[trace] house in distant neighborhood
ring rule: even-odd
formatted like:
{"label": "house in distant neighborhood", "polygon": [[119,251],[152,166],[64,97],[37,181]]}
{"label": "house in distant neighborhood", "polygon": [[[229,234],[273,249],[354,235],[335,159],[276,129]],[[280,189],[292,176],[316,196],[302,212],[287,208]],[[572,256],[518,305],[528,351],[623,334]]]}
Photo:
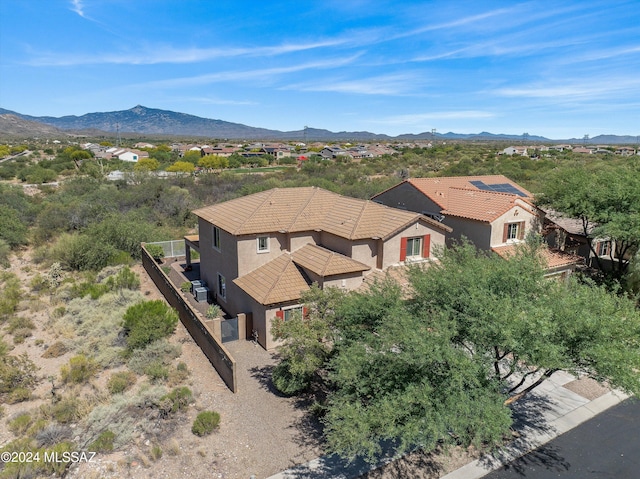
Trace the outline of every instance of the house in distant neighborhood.
{"label": "house in distant neighborhood", "polygon": [[[530,234],[537,234],[541,232],[545,213],[534,205],[531,192],[502,175],[490,176],[422,178],[408,179],[373,197],[372,200],[388,206],[421,213],[443,223],[452,229],[446,235],[447,244],[458,242],[465,238],[474,244],[477,248],[487,251],[492,251],[502,256],[509,256],[515,245],[523,241]],[[570,272],[580,263],[580,258],[559,251],[547,254],[549,273]],[[565,256],[562,261],[555,256]]]}
{"label": "house in distant neighborhood", "polygon": [[325,159],[335,159],[339,157],[348,157],[350,152],[338,146],[326,146],[320,151],[320,155]]}
{"label": "house in distant neighborhood", "polygon": [[628,147],[619,147],[613,152],[617,155],[626,156],[631,156],[635,155],[636,151],[634,148]]}
{"label": "house in distant neighborhood", "polygon": [[527,147],[521,146],[511,146],[505,149],[500,153],[511,156],[513,155],[526,156],[528,155],[528,151]]}
{"label": "house in distant neighborhood", "polygon": [[199,221],[199,237],[185,240],[190,247],[197,245],[200,255],[200,276],[213,293],[216,300],[229,315],[247,314],[247,322],[257,334],[260,345],[269,350],[277,345],[270,333],[273,320],[287,320],[293,313],[302,313],[301,294],[315,282],[321,287],[333,286],[349,290],[359,288],[371,273],[411,262],[429,261],[433,257],[435,248],[444,246],[445,234],[451,231],[449,227],[421,214],[391,208],[369,201],[346,197],[315,187],[273,189],[202,208],[194,211]]}
{"label": "house in distant neighborhood", "polygon": [[[594,226],[590,225],[586,232],[582,220],[575,218],[568,217],[558,212],[551,210],[547,210],[544,223],[543,231],[543,235],[547,244],[556,249],[582,257],[587,265],[591,267],[598,267],[594,256],[598,256],[602,262],[607,263],[616,260],[615,254],[615,243],[609,239],[605,238],[593,237]],[[593,251],[590,246],[590,241],[593,247]]]}

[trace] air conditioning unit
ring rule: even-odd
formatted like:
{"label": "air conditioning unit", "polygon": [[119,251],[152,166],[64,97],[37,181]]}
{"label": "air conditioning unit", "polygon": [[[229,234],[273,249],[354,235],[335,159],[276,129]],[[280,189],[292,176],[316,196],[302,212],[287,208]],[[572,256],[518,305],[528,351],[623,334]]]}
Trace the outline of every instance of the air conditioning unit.
{"label": "air conditioning unit", "polygon": [[190,289],[192,293],[195,297],[195,289],[201,287],[206,287],[206,284],[201,280],[193,280],[195,281],[191,281],[191,289]]}
{"label": "air conditioning unit", "polygon": [[208,302],[209,296],[209,289],[206,287],[199,287],[194,289],[194,296],[196,300],[196,301],[201,302],[203,301]]}

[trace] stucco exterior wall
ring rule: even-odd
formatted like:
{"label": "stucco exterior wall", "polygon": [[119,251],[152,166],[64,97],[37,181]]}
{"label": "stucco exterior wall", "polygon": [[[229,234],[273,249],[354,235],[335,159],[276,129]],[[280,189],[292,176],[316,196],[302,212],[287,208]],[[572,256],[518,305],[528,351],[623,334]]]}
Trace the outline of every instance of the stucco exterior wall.
{"label": "stucco exterior wall", "polygon": [[401,238],[421,237],[428,234],[430,235],[430,258],[434,258],[434,250],[439,246],[444,248],[445,240],[445,234],[439,230],[433,229],[427,225],[422,221],[417,221],[384,242],[383,249],[383,253],[382,270],[390,266],[400,264],[400,258]]}
{"label": "stucco exterior wall", "polygon": [[457,241],[461,241],[463,237],[472,242],[478,249],[487,250],[491,249],[491,241],[492,229],[491,224],[484,222],[451,216],[447,216],[443,222],[454,230],[447,235],[447,245],[450,246]]}
{"label": "stucco exterior wall", "polygon": [[[356,273],[326,277],[324,281],[324,287],[333,287],[348,290],[352,290],[358,288],[363,282],[364,274],[361,272]],[[367,271],[363,272],[367,274]]]}
{"label": "stucco exterior wall", "polygon": [[[288,241],[285,234],[273,233],[250,235],[235,237],[237,241],[238,276],[242,276],[271,261],[281,255],[288,247]],[[258,237],[267,236],[269,237],[268,243],[269,247],[267,252],[258,252]]]}
{"label": "stucco exterior wall", "polygon": [[320,232],[304,232],[300,233],[292,233],[288,235],[289,251],[292,252],[308,244],[320,244]]}
{"label": "stucco exterior wall", "polygon": [[365,239],[367,240],[360,240],[352,243],[351,248],[351,258],[364,264],[372,268],[376,268],[378,249],[378,241],[382,240]]}
{"label": "stucco exterior wall", "polygon": [[402,183],[397,186],[373,198],[373,201],[392,207],[413,211],[422,214],[430,213],[433,214],[439,214],[442,208],[409,183]]}
{"label": "stucco exterior wall", "polygon": [[491,223],[491,242],[490,247],[500,246],[505,244],[503,240],[504,230],[504,225],[508,223],[525,222],[524,238],[531,232],[540,232],[541,226],[541,221],[538,216],[519,206],[515,206]]}
{"label": "stucco exterior wall", "polygon": [[346,256],[351,257],[352,253],[352,245],[351,241],[323,231],[320,234],[320,242],[319,244],[330,250],[340,253]]}

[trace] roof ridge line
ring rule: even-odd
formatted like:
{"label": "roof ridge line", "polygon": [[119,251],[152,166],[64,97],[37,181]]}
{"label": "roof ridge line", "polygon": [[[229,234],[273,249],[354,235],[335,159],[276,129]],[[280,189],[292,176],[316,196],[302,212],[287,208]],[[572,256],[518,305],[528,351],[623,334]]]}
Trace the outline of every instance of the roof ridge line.
{"label": "roof ridge line", "polygon": [[[264,201],[262,201],[258,207],[254,209],[248,218],[239,225],[233,233],[234,236],[237,236],[242,227],[248,222],[257,214],[260,209],[267,201],[271,199],[274,194],[279,188],[276,187],[265,191],[270,193],[267,196]],[[243,198],[242,196],[238,198]]]}
{"label": "roof ridge line", "polygon": [[[350,240],[353,240],[355,230],[360,221],[364,214],[366,208],[367,208],[369,201],[356,198],[354,198],[355,200],[364,202],[363,207],[362,207],[360,212],[357,217],[357,219],[354,223],[354,226],[352,230]],[[380,206],[384,206],[386,205],[382,205]]]}
{"label": "roof ridge line", "polygon": [[[265,301],[269,298],[270,294],[273,290],[278,282],[279,281],[274,281],[266,292],[264,298]],[[292,260],[291,253],[285,251],[280,257],[285,255],[288,256],[289,262],[289,263],[293,261]],[[279,274],[278,279],[286,269],[287,265],[288,267],[288,262],[287,264]],[[274,259],[274,260],[279,258],[279,257]]]}
{"label": "roof ridge line", "polygon": [[[313,186],[310,187],[312,189],[312,193],[309,198],[300,208],[298,212],[295,216],[293,220],[291,225],[288,225],[290,229],[292,225],[296,223],[299,217],[304,213],[311,202],[321,190],[320,188]],[[324,216],[322,221],[323,222],[324,220]],[[324,231],[324,228],[321,230]]]}

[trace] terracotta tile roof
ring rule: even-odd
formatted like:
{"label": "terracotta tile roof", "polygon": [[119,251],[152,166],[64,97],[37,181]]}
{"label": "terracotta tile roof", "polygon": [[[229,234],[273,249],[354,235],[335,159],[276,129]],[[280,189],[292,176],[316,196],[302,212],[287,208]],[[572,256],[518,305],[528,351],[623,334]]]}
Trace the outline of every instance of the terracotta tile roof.
{"label": "terracotta tile roof", "polygon": [[520,197],[509,194],[451,187],[448,191],[446,208],[441,212],[446,215],[462,217],[487,222],[491,222],[512,208],[517,205],[529,209],[529,205],[524,202],[520,201]]}
{"label": "terracotta tile roof", "polygon": [[[543,259],[549,270],[563,266],[578,265],[584,263],[584,258],[555,249],[545,247],[540,250]],[[501,246],[492,248],[492,251],[504,258],[508,258],[514,254],[519,246],[517,243],[511,245]]]}
{"label": "terracotta tile roof", "polygon": [[261,304],[266,305],[281,303],[300,299],[301,292],[309,289],[309,285],[302,274],[294,263],[289,253],[285,253],[275,259],[243,276],[233,280],[234,283]]}
{"label": "terracotta tile roof", "polygon": [[486,184],[502,184],[507,183],[515,187],[530,198],[532,194],[513,181],[502,175],[485,175],[483,176],[445,177],[423,178],[413,178],[406,180],[409,183],[439,205],[443,209],[447,207],[448,196],[450,188],[463,188],[477,190],[479,189],[469,182],[474,181],[482,181]]}
{"label": "terracotta tile roof", "polygon": [[365,271],[371,269],[367,265],[340,254],[312,244],[308,244],[297,250],[291,254],[293,261],[298,265],[323,277],[341,274]]}
{"label": "terracotta tile roof", "polygon": [[449,231],[449,227],[416,213],[391,208],[369,201],[346,197],[315,187],[300,187],[296,188],[276,188],[195,210],[194,214],[234,235],[241,235],[280,231],[295,232],[319,230],[329,232],[341,237],[352,240],[376,237],[387,238],[407,225],[419,219],[440,230]]}

